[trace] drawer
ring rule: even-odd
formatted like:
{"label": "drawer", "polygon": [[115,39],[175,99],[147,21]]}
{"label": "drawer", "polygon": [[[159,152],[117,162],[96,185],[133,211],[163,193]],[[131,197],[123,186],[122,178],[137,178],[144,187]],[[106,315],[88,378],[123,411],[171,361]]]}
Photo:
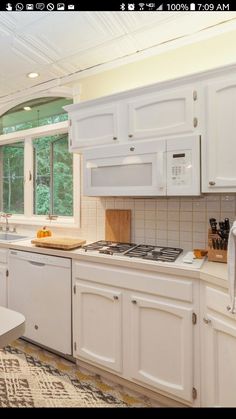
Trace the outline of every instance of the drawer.
{"label": "drawer", "polygon": [[0,263],[7,263],[8,261],[8,249],[1,249],[0,247]]}
{"label": "drawer", "polygon": [[226,292],[224,292],[209,286],[206,286],[205,292],[205,296],[206,308],[209,309],[216,311],[221,314],[229,316],[231,319],[232,317],[236,318],[236,314],[229,313],[227,309],[227,305],[228,306],[230,302],[229,298],[229,294]]}
{"label": "drawer", "polygon": [[123,289],[140,291],[168,298],[172,298],[191,303],[193,300],[193,283],[191,279],[182,278],[177,276],[159,273],[153,273],[145,271],[141,271],[136,269],[128,269],[121,267],[113,267],[105,265],[101,263],[89,263],[80,261],[82,262],[73,262],[73,275],[74,279],[84,280],[111,286],[119,287]]}

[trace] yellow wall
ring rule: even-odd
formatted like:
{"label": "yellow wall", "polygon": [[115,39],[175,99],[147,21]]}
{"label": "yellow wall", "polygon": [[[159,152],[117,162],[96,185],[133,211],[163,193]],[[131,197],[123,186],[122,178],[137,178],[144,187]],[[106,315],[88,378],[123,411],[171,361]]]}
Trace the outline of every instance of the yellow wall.
{"label": "yellow wall", "polygon": [[213,38],[193,44],[184,46],[177,49],[173,50],[129,64],[124,65],[114,69],[92,76],[81,79],[79,83],[81,89],[80,100],[87,100],[145,85],[209,69],[233,63],[236,63],[236,31],[232,31],[217,36]]}

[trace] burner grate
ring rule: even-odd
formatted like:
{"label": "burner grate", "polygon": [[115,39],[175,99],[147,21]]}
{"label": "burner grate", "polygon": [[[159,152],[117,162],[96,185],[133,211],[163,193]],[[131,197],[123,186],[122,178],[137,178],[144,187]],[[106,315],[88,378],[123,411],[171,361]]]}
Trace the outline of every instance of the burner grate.
{"label": "burner grate", "polygon": [[153,246],[145,245],[142,244],[137,246],[133,249],[131,249],[125,253],[125,256],[144,259],[149,260],[165,262],[174,262],[182,252],[183,250],[184,249],[177,248]]}

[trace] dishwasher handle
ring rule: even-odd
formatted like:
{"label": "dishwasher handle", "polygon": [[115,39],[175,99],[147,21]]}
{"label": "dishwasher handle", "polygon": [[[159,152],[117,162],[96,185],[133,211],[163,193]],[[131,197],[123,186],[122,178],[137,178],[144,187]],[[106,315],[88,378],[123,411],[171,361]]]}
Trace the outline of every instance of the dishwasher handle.
{"label": "dishwasher handle", "polygon": [[41,267],[45,266],[47,264],[43,263],[34,261],[28,261],[30,264]]}

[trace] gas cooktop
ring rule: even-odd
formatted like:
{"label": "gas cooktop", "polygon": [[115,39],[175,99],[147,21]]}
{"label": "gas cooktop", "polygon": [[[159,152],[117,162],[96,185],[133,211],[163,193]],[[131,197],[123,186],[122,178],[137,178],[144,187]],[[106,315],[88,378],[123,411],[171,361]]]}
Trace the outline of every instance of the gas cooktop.
{"label": "gas cooktop", "polygon": [[90,251],[94,251],[100,253],[110,255],[119,255],[131,258],[135,258],[144,259],[152,261],[171,262],[175,262],[178,257],[183,251],[183,249],[171,247],[158,246],[152,245],[129,243],[124,243],[101,240],[84,246],[82,248],[86,252]]}

